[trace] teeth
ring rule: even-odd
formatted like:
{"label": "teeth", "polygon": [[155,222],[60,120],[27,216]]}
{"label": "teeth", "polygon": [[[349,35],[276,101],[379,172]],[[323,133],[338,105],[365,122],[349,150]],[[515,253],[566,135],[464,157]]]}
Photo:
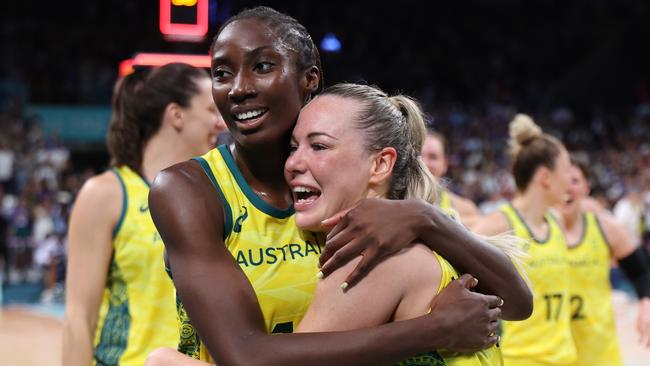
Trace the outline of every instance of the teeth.
{"label": "teeth", "polygon": [[294,187],[293,191],[297,193],[308,193],[317,192],[309,188],[302,186],[297,186],[295,187]]}
{"label": "teeth", "polygon": [[242,113],[235,114],[235,117],[239,120],[244,120],[254,118],[259,116],[263,114],[265,111],[264,109],[257,109],[259,110],[254,110]]}

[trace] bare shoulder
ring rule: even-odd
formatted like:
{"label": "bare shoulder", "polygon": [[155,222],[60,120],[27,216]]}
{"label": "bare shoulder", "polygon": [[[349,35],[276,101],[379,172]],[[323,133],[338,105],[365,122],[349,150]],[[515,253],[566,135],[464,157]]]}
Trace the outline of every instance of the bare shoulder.
{"label": "bare shoulder", "polygon": [[158,191],[176,190],[193,187],[198,188],[204,187],[209,181],[205,173],[198,163],[192,160],[188,160],[171,166],[160,171],[154,180],[151,185],[151,192]]}
{"label": "bare shoulder", "polygon": [[[117,175],[111,171],[106,171],[87,180],[83,185],[75,201],[75,211],[85,213],[92,213],[94,217],[101,216],[114,217],[116,222],[119,216],[122,206],[123,188]],[[96,209],[101,207],[101,211]]]}
{"label": "bare shoulder", "polygon": [[617,259],[620,259],[625,257],[634,251],[636,247],[635,243],[626,230],[613,215],[605,211],[601,211],[600,213],[595,213],[604,236],[612,251],[613,256]]}
{"label": "bare shoulder", "polygon": [[480,211],[474,202],[469,199],[460,196],[453,193],[450,194],[454,208],[458,211],[461,216],[466,215],[480,215]]}
{"label": "bare shoulder", "polygon": [[482,217],[473,227],[473,231],[478,234],[483,235],[495,235],[504,233],[510,231],[512,228],[510,223],[506,216],[500,211],[498,210]]}

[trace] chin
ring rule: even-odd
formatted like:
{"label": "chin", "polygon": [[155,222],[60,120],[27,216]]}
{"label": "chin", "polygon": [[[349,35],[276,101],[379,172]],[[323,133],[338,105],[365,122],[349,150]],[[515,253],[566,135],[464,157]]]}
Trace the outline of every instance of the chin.
{"label": "chin", "polygon": [[304,215],[296,214],[296,225],[302,230],[318,232],[325,231],[321,225],[321,220],[316,219],[314,218],[304,217]]}

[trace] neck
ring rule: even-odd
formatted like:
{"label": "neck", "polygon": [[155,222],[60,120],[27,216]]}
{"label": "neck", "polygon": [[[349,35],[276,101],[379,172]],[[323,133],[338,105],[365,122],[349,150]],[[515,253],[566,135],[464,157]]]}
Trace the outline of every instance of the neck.
{"label": "neck", "polygon": [[287,186],[284,176],[284,165],[288,154],[285,149],[278,149],[278,146],[288,146],[288,143],[283,145],[277,144],[270,146],[258,147],[254,149],[243,147],[235,142],[235,148],[231,150],[235,161],[242,172],[246,181],[253,186],[261,182],[264,186],[273,187],[286,190]]}
{"label": "neck", "polygon": [[549,206],[546,201],[542,192],[535,187],[531,187],[524,192],[519,192],[512,202],[513,206],[517,209],[529,226],[537,228],[544,226],[544,215],[547,213]]}
{"label": "neck", "polygon": [[580,225],[581,221],[581,211],[579,208],[579,204],[577,208],[568,213],[562,215],[564,225],[567,230],[572,230],[576,225]]}
{"label": "neck", "polygon": [[149,182],[153,182],[157,174],[163,169],[180,162],[184,161],[193,157],[191,152],[183,143],[168,143],[174,139],[164,137],[165,132],[160,131],[151,138],[145,143],[143,154],[142,169],[142,173]]}

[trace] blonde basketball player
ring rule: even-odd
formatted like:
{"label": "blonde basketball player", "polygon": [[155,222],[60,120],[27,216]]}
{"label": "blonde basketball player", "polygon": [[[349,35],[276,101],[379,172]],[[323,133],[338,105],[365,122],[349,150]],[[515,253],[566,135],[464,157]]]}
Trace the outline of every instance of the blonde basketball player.
{"label": "blonde basketball player", "polygon": [[[339,84],[327,89],[302,110],[292,137],[292,152],[285,165],[285,175],[294,192],[297,225],[307,231],[328,231],[321,223],[324,219],[366,197],[384,197],[392,199],[419,198],[434,203],[439,187],[419,156],[426,131],[421,109],[415,101],[403,95],[390,97],[377,88],[354,84]],[[298,332],[339,331],[357,329],[413,318],[437,309],[431,309],[431,298],[458,276],[456,270],[445,260],[423,245],[417,245],[383,261],[357,286],[344,293],[339,286],[361,258],[350,262],[319,283],[313,301],[298,328]],[[483,351],[471,353],[455,353],[442,350],[432,351],[402,361],[398,365],[502,365],[499,347],[494,346]],[[513,249],[507,239],[494,242],[504,249]],[[505,316],[512,320],[525,318],[531,313],[523,311],[514,317]],[[485,332],[496,332],[497,322],[493,322]]]}
{"label": "blonde basketball player", "polygon": [[576,353],[570,327],[569,269],[567,259],[567,246],[561,226],[553,215],[549,214],[549,209],[565,200],[570,182],[569,172],[570,162],[568,153],[560,141],[545,133],[526,115],[517,115],[510,125],[510,145],[512,161],[512,170],[517,188],[517,194],[511,203],[504,205],[496,212],[484,218],[474,230],[478,233],[492,235],[510,231],[527,242],[523,248],[528,255],[524,267],[534,293],[534,309],[531,318],[520,322],[504,322],[501,345],[505,363],[510,366],[563,365],[576,361]]}
{"label": "blonde basketball player", "polygon": [[178,333],[173,285],[164,271],[163,254],[164,247],[149,214],[148,202],[149,184],[160,170],[175,163],[206,152],[214,145],[219,129],[225,127],[211,98],[211,81],[206,71],[183,64],[168,64],[145,75],[144,71],[128,75],[117,82],[113,99],[113,113],[108,135],[108,146],[112,159],[112,169],[90,179],[83,187],[75,203],[69,226],[69,254],[67,266],[66,309],[63,336],[63,366],[108,365],[142,365],[148,353],[157,347],[177,345]]}

